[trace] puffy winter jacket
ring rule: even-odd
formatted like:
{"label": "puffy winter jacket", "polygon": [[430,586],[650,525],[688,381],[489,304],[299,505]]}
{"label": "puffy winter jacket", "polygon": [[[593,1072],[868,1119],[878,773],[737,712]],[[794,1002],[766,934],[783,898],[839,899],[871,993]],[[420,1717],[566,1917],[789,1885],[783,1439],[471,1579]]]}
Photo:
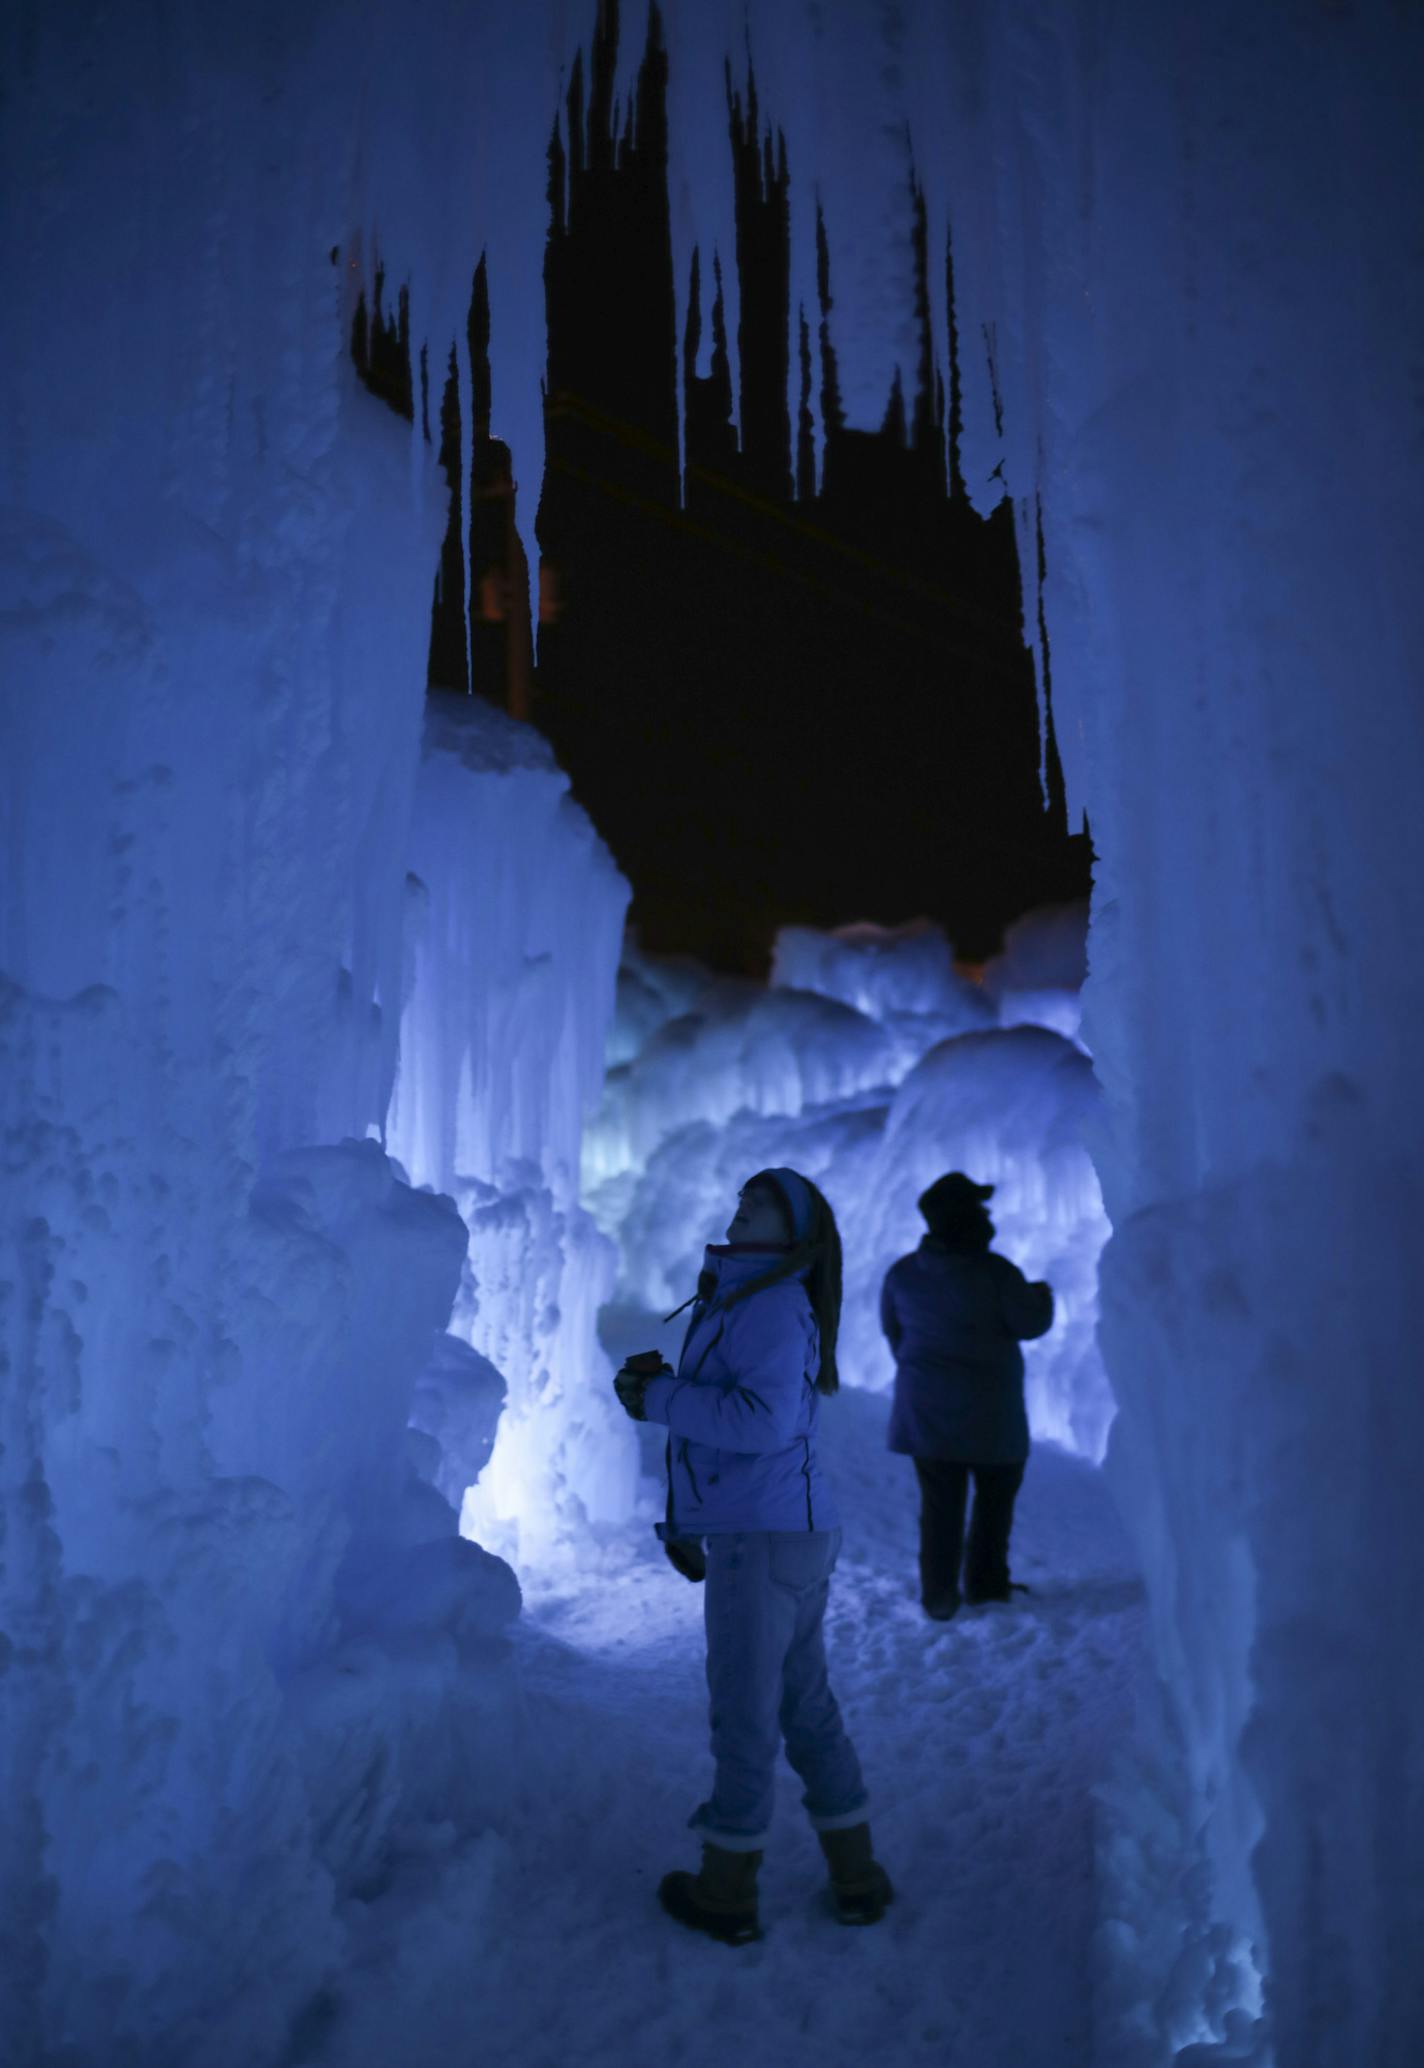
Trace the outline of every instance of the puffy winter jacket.
{"label": "puffy winter jacket", "polygon": [[738,1531],[824,1530],[839,1527],[837,1512],[817,1463],[819,1331],[801,1278],[789,1277],[728,1304],[728,1294],[773,1266],[778,1252],[734,1246],[709,1246],[704,1264],[713,1284],[696,1303],[675,1376],[655,1377],[644,1392],[644,1416],[669,1428],[669,1519],[659,1534],[681,1536]]}
{"label": "puffy winter jacket", "polygon": [[1020,1462],[1029,1455],[1029,1434],[1023,1388],[1024,1363],[1018,1340],[1041,1336],[1052,1325],[1054,1302],[1048,1285],[1030,1283],[1013,1263],[989,1250],[954,1249],[934,1235],[926,1235],[918,1249],[892,1266],[882,1288],[881,1319],[898,1367],[887,1443],[892,1450],[912,1455],[987,1464]]}

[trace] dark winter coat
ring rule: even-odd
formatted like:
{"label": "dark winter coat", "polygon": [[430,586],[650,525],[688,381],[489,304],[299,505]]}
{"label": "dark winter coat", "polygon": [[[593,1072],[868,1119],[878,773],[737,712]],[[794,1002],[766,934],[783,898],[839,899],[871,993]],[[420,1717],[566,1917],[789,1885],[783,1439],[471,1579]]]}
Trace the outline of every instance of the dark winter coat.
{"label": "dark winter coat", "polygon": [[645,1419],[666,1424],[670,1433],[669,1521],[659,1533],[676,1537],[735,1531],[828,1530],[840,1520],[816,1459],[820,1333],[801,1277],[790,1276],[738,1299],[729,1297],[776,1262],[778,1252],[714,1245],[707,1249],[702,1284],[676,1375],[652,1379],[643,1396]]}
{"label": "dark winter coat", "polygon": [[1053,1323],[1053,1296],[1047,1284],[1029,1282],[1013,1263],[988,1249],[958,1248],[929,1233],[916,1251],[898,1261],[886,1275],[881,1296],[881,1322],[896,1360],[895,1394],[887,1443],[894,1452],[984,1465],[1023,1462],[1030,1450],[1019,1341],[1043,1335]]}

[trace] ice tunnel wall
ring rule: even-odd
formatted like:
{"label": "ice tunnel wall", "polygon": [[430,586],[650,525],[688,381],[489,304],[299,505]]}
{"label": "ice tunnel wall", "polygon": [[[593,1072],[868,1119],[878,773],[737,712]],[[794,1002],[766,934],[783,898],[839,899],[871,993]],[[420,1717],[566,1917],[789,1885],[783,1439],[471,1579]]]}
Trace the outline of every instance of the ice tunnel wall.
{"label": "ice tunnel wall", "polygon": [[[388,1146],[415,1183],[454,1198],[470,1233],[470,1248],[450,1326],[452,1335],[503,1374],[507,1392],[490,1456],[466,1450],[461,1501],[466,1534],[546,1575],[585,1541],[588,1525],[627,1521],[636,1499],[637,1453],[631,1427],[611,1393],[612,1368],[597,1345],[597,1312],[613,1288],[614,1249],[579,1206],[578,1187],[584,1123],[598,1097],[629,890],[539,734],[480,699],[442,695],[429,703],[411,827],[405,974],[397,1077],[386,1129]],[[426,1377],[448,1430],[451,1388],[468,1397],[458,1355]],[[428,1397],[419,1412],[431,1428]]]}
{"label": "ice tunnel wall", "polygon": [[[407,1390],[458,1286],[463,1230],[356,1137],[380,1120],[393,1075],[426,617],[440,519],[425,453],[357,391],[343,357],[352,294],[378,251],[409,267],[414,337],[460,337],[473,253],[490,247],[495,411],[526,487],[540,471],[538,250],[547,136],[570,11],[429,5],[112,11],[74,1],[7,10],[0,194],[8,288],[4,452],[6,1182],[3,1760],[11,1818],[0,1841],[6,2033],[120,2062],[182,2060],[212,2003],[242,2003],[204,2059],[275,2059],[292,2015],[340,1953],[332,1896],[443,1766],[413,1727],[375,1826],[346,1823],[312,1777],[361,1791],[362,1729],[338,1763],[314,1757],[284,1690],[340,1636],[339,1571],[359,1513],[416,1552],[432,1520],[394,1469]],[[1407,1240],[1421,1213],[1414,1033],[1419,1021],[1418,395],[1417,14],[1392,6],[899,5],[754,3],[747,12],[764,108],[788,128],[796,281],[811,280],[811,192],[824,200],[849,420],[874,424],[912,320],[901,185],[912,149],[936,244],[953,221],[964,392],[963,474],[982,507],[1007,486],[1026,531],[1041,494],[1059,743],[1100,852],[1087,1027],[1106,1101],[1096,1158],[1116,1232],[1104,1279],[1104,1341],[1120,1412],[1111,1469],[1144,1551],[1160,1656],[1190,1785],[1181,1815],[1201,1857],[1191,1961],[1111,2037],[1123,2058],[1155,2061],[1223,2026],[1231,1929],[1261,1939],[1280,2063],[1342,2068],[1403,2057],[1419,2020],[1420,1670],[1407,1637],[1422,1581],[1407,1492],[1424,1410],[1408,1364]],[[695,239],[731,250],[730,182],[714,148],[721,75],[698,93],[677,51],[743,43],[738,10],[667,8],[675,103],[671,214],[680,294]],[[379,1325],[386,1346],[360,1421],[339,1415],[349,1360]],[[474,1626],[426,1633],[459,1666],[509,1612],[492,1577]],[[319,1443],[315,1511],[273,1495]],[[256,1870],[273,1899],[237,1915],[230,1892]],[[394,1273],[409,1293],[383,1317],[368,1292]]]}
{"label": "ice tunnel wall", "polygon": [[[1421,1544],[1406,1486],[1424,1431],[1405,1287],[1421,1205],[1420,1092],[1411,1053],[1422,1007],[1419,590],[1411,563],[1422,520],[1418,404],[1410,367],[1421,311],[1416,121],[1422,25],[1396,9],[1008,10],[986,140],[1020,198],[999,250],[1015,267],[1013,350],[1023,370],[1004,407],[1030,424],[1045,516],[1055,694],[1074,801],[1089,810],[1099,856],[1084,1024],[1106,1099],[1096,1158],[1115,1235],[1104,1260],[1102,1342],[1119,1406],[1109,1470],[1145,1555],[1158,1646],[1192,1783],[1186,1818],[1210,1871],[1197,1913],[1256,1937],[1279,2062],[1330,2067],[1405,2056],[1424,2019],[1413,1955],[1420,1931],[1420,1654],[1378,1639],[1420,1598]],[[1181,1974],[1164,1978],[1152,2039],[1160,2047],[1221,2034],[1170,2003]]]}
{"label": "ice tunnel wall", "polygon": [[460,163],[472,75],[473,23],[464,11],[70,6],[9,7],[0,34],[0,213],[7,280],[0,565],[4,700],[0,1075],[6,1145],[0,1311],[0,2051],[15,2062],[255,2064],[284,2058],[293,2029],[346,1955],[348,1894],[381,1887],[415,1833],[472,1843],[507,1807],[516,1694],[501,1632],[520,1600],[509,1570],[459,1536],[433,1437],[406,1437],[407,1414],[461,1284],[468,1236],[449,1200],[411,1191],[374,1140],[392,1088],[405,961],[408,848],[443,493],[423,446],[358,387],[345,350],[353,301],[379,236],[425,257],[412,287],[417,326],[455,334],[476,236],[474,180],[432,179],[393,138],[421,137],[442,173]]}

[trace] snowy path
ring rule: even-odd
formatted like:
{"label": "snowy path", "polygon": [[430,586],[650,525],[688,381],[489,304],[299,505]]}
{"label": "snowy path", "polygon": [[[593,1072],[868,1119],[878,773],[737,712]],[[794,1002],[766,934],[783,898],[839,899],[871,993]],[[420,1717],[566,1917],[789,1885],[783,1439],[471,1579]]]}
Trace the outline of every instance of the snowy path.
{"label": "snowy path", "polygon": [[1142,1595],[1103,1485],[1092,1469],[1051,1450],[1035,1454],[1022,1499],[1015,1568],[1035,1589],[1028,1604],[964,1614],[942,1629],[924,1621],[915,1596],[913,1480],[909,1464],[882,1451],[884,1403],[848,1392],[827,1408],[826,1458],[848,1527],[828,1624],[832,1675],[873,1788],[876,1843],[897,1884],[898,1903],[880,1928],[847,1932],[824,1913],[820,1853],[800,1811],[796,1778],[784,1771],[775,1840],[762,1871],[764,1940],[734,1951],[686,1935],[662,1918],[653,1894],[661,1872],[697,1857],[685,1820],[708,1778],[699,1590],[679,1580],[646,1539],[576,1592],[531,1603],[519,1636],[528,1707],[532,1788],[518,1838],[495,1874],[498,1945],[486,1947],[469,2027],[471,2068],[564,2068],[582,2061],[760,2068],[764,2065],[953,2062],[974,2068],[1087,2068],[1090,1934],[1093,1920],[1092,1786],[1128,1722]]}

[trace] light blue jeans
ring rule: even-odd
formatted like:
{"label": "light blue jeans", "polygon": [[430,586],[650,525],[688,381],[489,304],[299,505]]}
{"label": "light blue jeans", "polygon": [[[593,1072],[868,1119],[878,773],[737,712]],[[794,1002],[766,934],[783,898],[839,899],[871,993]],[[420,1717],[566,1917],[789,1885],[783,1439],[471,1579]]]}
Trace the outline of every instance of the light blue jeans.
{"label": "light blue jeans", "polygon": [[716,1772],[712,1796],[694,1812],[690,1826],[726,1850],[762,1850],[773,1812],[775,1764],[782,1740],[790,1763],[804,1783],[803,1804],[817,1829],[846,1828],[864,1820],[867,1800],[861,1769],[829,1684],[822,1624],[842,1533],[831,1531],[709,1533],[705,1602],[711,1740]]}

